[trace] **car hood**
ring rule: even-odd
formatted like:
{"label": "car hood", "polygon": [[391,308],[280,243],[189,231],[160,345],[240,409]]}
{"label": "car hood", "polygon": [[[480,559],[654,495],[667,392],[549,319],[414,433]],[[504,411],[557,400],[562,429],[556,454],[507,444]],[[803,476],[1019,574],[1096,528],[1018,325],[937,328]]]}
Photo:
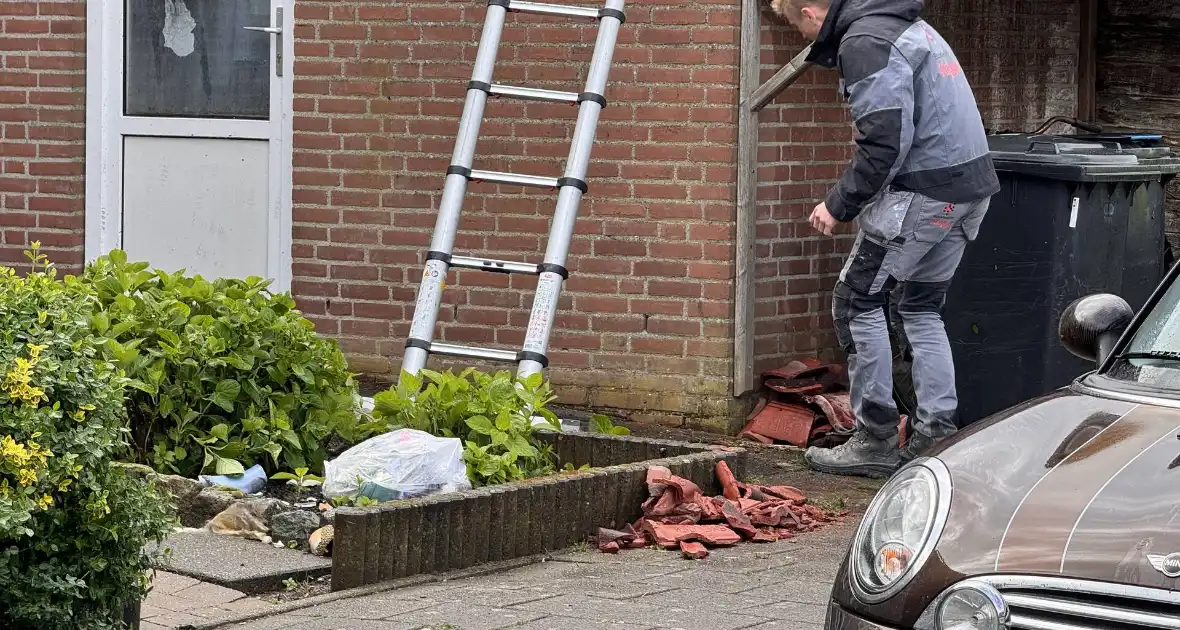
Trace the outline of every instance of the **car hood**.
{"label": "car hood", "polygon": [[954,485],[951,513],[935,553],[949,572],[966,576],[993,573],[1057,575],[1173,589],[1180,585],[1153,568],[1150,556],[1180,552],[1180,410],[1064,391],[1017,408],[967,431],[936,454],[950,469]]}
{"label": "car hood", "polygon": [[1180,550],[1180,410],[1063,390],[1005,411],[966,429],[929,452],[948,466],[953,486],[950,513],[937,546],[911,583],[898,595],[877,605],[868,605],[852,597],[846,562],[842,565],[832,593],[838,602],[866,617],[911,627],[923,610],[946,588],[965,578],[999,574],[1069,577],[1175,590],[1180,588],[1180,580],[1169,578],[1152,566],[1152,560]]}

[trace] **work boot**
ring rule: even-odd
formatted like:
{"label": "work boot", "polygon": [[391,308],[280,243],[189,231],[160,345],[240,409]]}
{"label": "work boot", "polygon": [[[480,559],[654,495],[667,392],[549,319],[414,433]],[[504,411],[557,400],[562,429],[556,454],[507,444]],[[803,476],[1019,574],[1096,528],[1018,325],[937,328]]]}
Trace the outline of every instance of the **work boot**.
{"label": "work boot", "polygon": [[891,476],[901,465],[898,446],[898,435],[885,440],[876,438],[864,431],[857,431],[846,443],[830,449],[809,448],[805,454],[805,459],[813,470],[826,474],[880,478]]}
{"label": "work boot", "polygon": [[946,438],[931,438],[915,430],[907,439],[906,445],[901,450],[900,457],[903,464],[908,463],[917,458],[922,456]]}

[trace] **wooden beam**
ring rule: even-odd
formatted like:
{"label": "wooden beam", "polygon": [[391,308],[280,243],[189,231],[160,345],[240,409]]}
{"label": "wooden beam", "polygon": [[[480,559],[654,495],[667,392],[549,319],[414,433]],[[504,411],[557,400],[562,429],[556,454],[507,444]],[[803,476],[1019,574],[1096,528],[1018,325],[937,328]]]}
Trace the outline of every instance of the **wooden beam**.
{"label": "wooden beam", "polygon": [[1097,115],[1097,42],[1099,9],[1098,0],[1080,0],[1080,22],[1078,68],[1077,83],[1078,87],[1076,116],[1080,121],[1095,122]]}
{"label": "wooden beam", "polygon": [[799,79],[802,75],[812,64],[805,60],[812,49],[809,44],[787,64],[768,80],[754,91],[748,99],[742,99],[745,107],[756,113],[764,108],[786,89]]}
{"label": "wooden beam", "polygon": [[737,397],[754,389],[754,351],[755,243],[758,148],[758,113],[746,105],[758,86],[760,71],[761,33],[761,0],[743,0],[740,48],[739,83],[736,226],[735,235],[734,348],[733,359],[733,395]]}

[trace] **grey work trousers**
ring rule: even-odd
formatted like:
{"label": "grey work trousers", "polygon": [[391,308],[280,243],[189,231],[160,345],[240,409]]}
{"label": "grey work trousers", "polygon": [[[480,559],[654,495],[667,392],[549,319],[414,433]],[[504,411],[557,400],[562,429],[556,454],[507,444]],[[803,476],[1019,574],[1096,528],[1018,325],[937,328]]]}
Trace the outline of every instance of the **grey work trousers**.
{"label": "grey work trousers", "polygon": [[910,419],[910,429],[932,438],[946,437],[957,430],[957,398],[954,364],[941,312],[948,288],[962,258],[967,243],[975,239],[991,199],[950,205],[916,193],[889,190],[868,206],[857,219],[859,230],[853,249],[842,270],[834,292],[833,313],[839,343],[849,358],[850,397],[858,428],[882,440],[897,435],[900,418],[893,396],[892,352],[886,320],[886,307],[891,293],[898,297],[897,311],[913,355],[913,377],[918,406],[916,417]]}

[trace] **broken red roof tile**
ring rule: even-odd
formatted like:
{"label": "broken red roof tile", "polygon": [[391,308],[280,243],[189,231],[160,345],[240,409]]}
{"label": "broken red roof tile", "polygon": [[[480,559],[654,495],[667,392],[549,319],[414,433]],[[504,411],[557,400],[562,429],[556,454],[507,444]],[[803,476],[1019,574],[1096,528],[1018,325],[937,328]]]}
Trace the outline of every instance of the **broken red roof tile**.
{"label": "broken red roof tile", "polygon": [[770,402],[758,415],[747,424],[740,435],[751,433],[803,447],[807,445],[812,426],[815,421],[815,412],[804,405]]}
{"label": "broken red roof tile", "polygon": [[715,466],[715,473],[718,480],[723,489],[723,496],[731,501],[735,501],[740,498],[739,491],[736,480],[726,461],[720,459]]}
{"label": "broken red roof tile", "polygon": [[712,546],[727,546],[735,544],[741,541],[741,537],[728,526],[716,524],[710,525],[678,525],[659,523],[652,521],[646,521],[643,527],[655,537],[657,545],[667,548],[677,547],[682,541],[699,541]]}
{"label": "broken red roof tile", "polygon": [[779,541],[780,537],[775,533],[766,529],[759,529],[750,542],[764,543]]}
{"label": "broken red roof tile", "polygon": [[824,386],[814,379],[798,378],[794,379],[768,379],[763,383],[766,387],[780,393],[787,394],[796,394],[800,395],[817,394],[824,390]]}
{"label": "broken red roof tile", "polygon": [[757,534],[757,530],[752,524],[750,519],[745,515],[737,504],[732,501],[727,500],[722,503],[722,510],[724,517],[730,528],[745,538],[752,538]]}
{"label": "broken red roof tile", "polygon": [[748,509],[761,503],[761,500],[758,500],[746,498],[740,498],[739,501],[739,506],[744,513]]}
{"label": "broken red roof tile", "polygon": [[774,443],[774,439],[749,431],[743,431],[742,436],[761,443],[769,445]]}
{"label": "broken red roof tile", "polygon": [[761,486],[762,493],[768,495],[792,502],[798,505],[802,505],[806,502],[806,498],[801,491],[796,488],[789,486]]}
{"label": "broken red roof tile", "polygon": [[805,401],[818,407],[824,417],[834,430],[849,433],[855,430],[855,417],[851,407],[850,397],[848,393],[829,393],[815,396],[805,396]]}
{"label": "broken red roof tile", "polygon": [[667,467],[661,466],[652,466],[648,468],[646,476],[646,481],[648,488],[649,496],[656,497],[661,495],[667,485],[667,481],[672,475],[671,471]]}
{"label": "broken red roof tile", "polygon": [[709,551],[704,546],[697,542],[690,542],[686,541],[681,543],[680,546],[681,551],[684,556],[691,559],[704,559],[709,555]]}
{"label": "broken red roof tile", "polygon": [[791,361],[786,365],[780,368],[768,370],[762,373],[763,378],[775,378],[790,379],[795,378],[800,374],[823,365],[823,362],[814,357],[804,357],[804,358]]}

